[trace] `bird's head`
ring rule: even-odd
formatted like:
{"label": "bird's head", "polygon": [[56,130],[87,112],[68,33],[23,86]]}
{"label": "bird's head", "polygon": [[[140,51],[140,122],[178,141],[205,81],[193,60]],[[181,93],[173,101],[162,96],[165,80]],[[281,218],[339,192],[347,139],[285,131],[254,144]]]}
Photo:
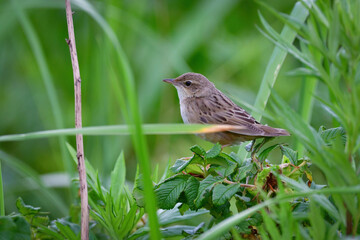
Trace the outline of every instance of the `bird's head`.
{"label": "bird's head", "polygon": [[206,77],[201,74],[195,73],[186,73],[174,79],[165,79],[162,81],[172,84],[177,90],[180,100],[180,101],[187,98],[192,97],[200,97],[211,96],[216,90],[216,89],[213,83],[209,81]]}

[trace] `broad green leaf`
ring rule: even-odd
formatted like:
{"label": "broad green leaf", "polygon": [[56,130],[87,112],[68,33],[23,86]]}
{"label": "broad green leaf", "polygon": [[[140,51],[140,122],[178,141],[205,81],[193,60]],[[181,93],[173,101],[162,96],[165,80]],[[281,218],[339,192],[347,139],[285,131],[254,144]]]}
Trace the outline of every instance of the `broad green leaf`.
{"label": "broad green leaf", "polygon": [[237,176],[236,174],[235,179],[236,181],[240,181],[244,179],[253,168],[254,167],[252,163],[250,163],[246,165],[239,168],[238,171]]}
{"label": "broad green leaf", "polygon": [[278,145],[280,144],[275,144],[271,146],[262,151],[259,155],[258,158],[259,161],[262,162],[267,158],[270,152],[280,146]]}
{"label": "broad green leaf", "polygon": [[320,131],[320,135],[322,138],[326,143],[330,143],[336,139],[337,137],[341,137],[344,143],[345,143],[346,139],[345,131],[342,127],[338,127],[336,128],[332,128],[324,130],[321,129]]}
{"label": "broad green leaf", "polygon": [[204,157],[206,158],[204,159],[208,159],[217,157],[220,153],[222,149],[221,145],[218,143],[217,143],[208,151],[207,151]]}
{"label": "broad green leaf", "polygon": [[223,177],[226,177],[232,174],[235,170],[237,166],[238,165],[231,162],[228,162],[227,165],[221,166],[215,166],[214,168],[212,165],[209,171],[214,171],[219,175]]}
{"label": "broad green leaf", "polygon": [[25,240],[29,240],[31,239],[31,235],[30,226],[29,224],[24,217],[16,215],[11,217],[9,216],[0,216],[0,239],[14,239]]}
{"label": "broad green leaf", "polygon": [[187,203],[191,210],[195,210],[196,208],[195,204],[195,200],[198,194],[199,185],[200,185],[199,181],[195,178],[191,176],[187,181],[186,186],[184,190],[185,196],[187,200]]}
{"label": "broad green leaf", "polygon": [[172,226],[164,228],[161,229],[161,233],[164,238],[167,238],[179,236],[183,236],[183,232],[189,231],[187,232],[195,231],[193,230],[197,228],[195,226],[183,225],[174,225],[176,226]]}
{"label": "broad green leaf", "polygon": [[159,213],[158,218],[159,216],[159,222],[161,226],[164,226],[172,224],[179,222],[184,222],[184,221],[193,219],[197,217],[198,216],[208,213],[209,211],[205,209],[200,209],[196,211],[191,211],[189,210],[187,211],[183,214],[182,215],[177,207],[181,204],[177,204],[175,208],[168,210],[162,211],[164,212]]}
{"label": "broad green leaf", "polygon": [[225,160],[227,159],[225,159],[220,156],[217,156],[213,158],[206,158],[206,162],[207,164],[216,165],[223,166],[227,166],[229,165],[227,161]]}
{"label": "broad green leaf", "polygon": [[219,206],[224,204],[230,200],[240,188],[240,183],[235,183],[237,184],[230,184],[226,186],[222,184],[218,184],[214,187],[212,195],[212,199],[213,203],[215,206]]}
{"label": "broad green leaf", "polygon": [[211,175],[210,175],[201,181],[199,186],[197,198],[195,200],[195,204],[196,208],[200,208],[205,198],[205,195],[211,190],[215,183],[222,181],[222,178],[220,177],[215,177]]}
{"label": "broad green leaf", "polygon": [[186,160],[180,159],[176,160],[175,164],[170,168],[173,173],[178,173],[185,169],[189,164],[194,163],[200,162],[204,160],[199,156],[200,155],[194,154],[192,158],[190,160]]}
{"label": "broad green leaf", "polygon": [[186,184],[188,177],[187,175],[178,175],[168,180],[164,181],[163,183],[159,184],[157,189],[155,191],[158,200],[158,204],[159,208],[166,209],[170,209],[174,207],[177,202],[178,199],[186,186]]}
{"label": "broad green leaf", "polygon": [[202,228],[204,227],[205,223],[203,222],[201,223],[193,229],[191,230],[185,230],[183,231],[183,235],[188,236],[193,236],[195,235],[203,232],[203,229]]}
{"label": "broad green leaf", "polygon": [[206,153],[206,151],[201,147],[197,145],[194,146],[189,149],[194,153],[198,154],[200,156],[204,156]]}

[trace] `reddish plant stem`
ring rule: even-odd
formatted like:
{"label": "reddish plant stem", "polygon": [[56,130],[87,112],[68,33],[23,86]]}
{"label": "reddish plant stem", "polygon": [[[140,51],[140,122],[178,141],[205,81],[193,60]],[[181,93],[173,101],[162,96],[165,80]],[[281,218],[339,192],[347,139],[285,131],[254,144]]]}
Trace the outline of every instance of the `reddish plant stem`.
{"label": "reddish plant stem", "polygon": [[[67,42],[70,52],[73,71],[74,82],[75,102],[75,128],[82,128],[81,97],[81,82],[79,66],[77,55],[73,22],[70,0],[65,0],[66,6],[66,14],[68,30],[69,38]],[[81,208],[81,240],[89,240],[89,219],[88,198],[87,185],[85,163],[84,159],[83,134],[77,134],[76,137],[77,155],[79,176],[80,186]]]}

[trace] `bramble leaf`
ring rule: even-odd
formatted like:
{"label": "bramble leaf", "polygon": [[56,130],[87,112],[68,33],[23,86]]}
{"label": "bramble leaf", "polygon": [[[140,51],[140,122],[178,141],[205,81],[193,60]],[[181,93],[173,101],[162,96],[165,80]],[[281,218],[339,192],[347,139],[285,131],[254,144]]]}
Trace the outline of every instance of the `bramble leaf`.
{"label": "bramble leaf", "polygon": [[231,197],[233,197],[236,192],[240,189],[240,183],[236,183],[238,184],[231,184],[226,186],[222,184],[218,184],[214,187],[212,196],[212,200],[214,205],[219,206],[224,204],[229,201]]}
{"label": "bramble leaf", "polygon": [[188,175],[178,175],[173,178],[169,179],[158,185],[158,187],[155,191],[158,200],[158,204],[159,208],[166,209],[172,209],[175,205],[176,204],[178,199],[185,188],[187,183]]}

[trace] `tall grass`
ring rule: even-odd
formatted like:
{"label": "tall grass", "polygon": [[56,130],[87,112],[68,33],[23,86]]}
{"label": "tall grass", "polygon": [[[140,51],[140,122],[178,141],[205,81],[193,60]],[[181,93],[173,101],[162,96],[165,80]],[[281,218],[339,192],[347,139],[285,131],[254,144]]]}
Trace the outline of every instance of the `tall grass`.
{"label": "tall grass", "polygon": [[[199,129],[196,125],[183,127],[163,125],[154,126],[142,124],[144,118],[148,122],[179,122],[178,100],[173,89],[163,91],[161,79],[174,76],[187,71],[202,72],[218,85],[231,79],[236,83],[239,78],[244,79],[237,84],[244,86],[249,82],[244,76],[255,80],[255,73],[260,72],[262,61],[252,62],[244,68],[242,59],[247,59],[248,55],[244,54],[230,63],[224,61],[233,57],[239,42],[239,36],[244,36],[245,41],[248,31],[254,37],[253,23],[234,28],[248,19],[256,19],[256,7],[250,3],[245,10],[241,2],[231,1],[202,1],[191,3],[191,11],[188,3],[178,2],[167,2],[162,6],[152,5],[145,1],[125,2],[111,1],[103,2],[76,0],[74,8],[75,12],[74,17],[78,46],[78,51],[83,77],[84,126],[119,124],[123,119],[131,128],[122,125],[114,128],[98,127],[80,130],[89,135],[85,137],[86,154],[106,180],[113,165],[113,156],[123,149],[129,170],[135,169],[135,159],[139,161],[145,180],[145,194],[153,238],[159,238],[155,201],[152,191],[150,155],[153,162],[166,159],[185,155],[189,145],[194,145],[183,136],[174,136],[165,138],[151,137],[151,141],[147,142],[144,134],[176,134],[192,132]],[[57,161],[65,160],[63,136],[77,132],[63,128],[73,126],[73,96],[72,87],[64,82],[71,77],[67,46],[64,40],[66,33],[65,26],[64,7],[62,1],[30,0],[1,3],[0,18],[4,20],[0,31],[0,43],[4,50],[0,55],[0,69],[3,74],[4,87],[0,91],[5,100],[0,107],[6,113],[0,122],[1,141],[33,139],[41,137],[59,136],[60,142],[59,146],[45,146],[40,152],[35,141],[8,143],[2,142],[0,147],[21,159],[16,165],[11,165],[11,158],[1,155],[5,164],[20,169],[20,175],[33,178],[47,197],[53,195],[52,203],[65,212],[66,208],[61,198],[43,185],[38,174],[50,171],[64,171],[54,166]],[[276,79],[269,77],[274,72],[286,53],[279,48],[276,60],[262,86],[265,90],[260,90],[267,101],[269,91],[269,84]],[[136,156],[126,138],[114,137],[90,137],[91,134],[98,135],[121,134],[131,133]],[[265,39],[259,39],[259,48],[265,48],[255,56],[251,55],[253,59],[260,59],[267,53]],[[60,130],[14,135],[14,133],[33,132],[53,127]],[[15,97],[10,93],[20,91]],[[36,171],[29,170],[28,165],[32,166]],[[10,14],[14,8],[17,14]],[[222,77],[211,79],[212,75]],[[39,84],[37,79],[42,79],[43,83]],[[48,118],[50,112],[54,117]],[[68,173],[72,168],[66,167]],[[5,181],[5,196],[7,190]]]}

